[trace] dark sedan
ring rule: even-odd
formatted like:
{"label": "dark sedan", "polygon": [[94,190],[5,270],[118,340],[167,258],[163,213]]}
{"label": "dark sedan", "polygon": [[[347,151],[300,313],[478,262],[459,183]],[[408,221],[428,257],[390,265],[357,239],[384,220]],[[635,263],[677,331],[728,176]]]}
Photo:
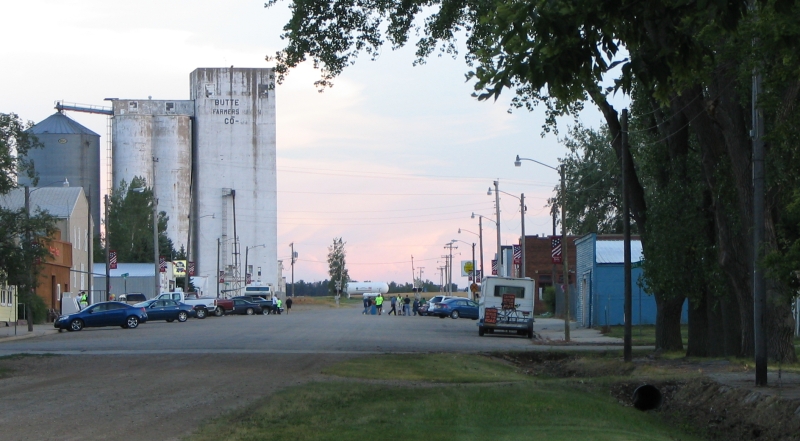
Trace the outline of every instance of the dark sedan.
{"label": "dark sedan", "polygon": [[190,317],[195,316],[195,309],[191,306],[169,299],[151,299],[133,306],[145,308],[150,321],[157,320],[165,320],[168,322],[172,322],[176,320],[179,322],[184,322]]}
{"label": "dark sedan", "polygon": [[462,317],[477,320],[479,316],[478,311],[478,304],[469,299],[459,298],[452,298],[434,304],[434,310],[430,313],[444,319],[448,316],[454,319]]}
{"label": "dark sedan", "polygon": [[259,304],[251,302],[241,299],[233,299],[233,309],[230,311],[226,311],[227,314],[237,314],[244,315],[263,314],[263,309]]}
{"label": "dark sedan", "polygon": [[76,313],[61,316],[54,323],[54,327],[60,330],[79,331],[86,327],[120,326],[123,328],[136,328],[140,323],[144,323],[149,319],[145,308],[132,306],[121,302],[102,302],[91,305]]}
{"label": "dark sedan", "polygon": [[234,301],[238,299],[243,300],[260,305],[262,308],[263,314],[265,315],[276,312],[277,307],[274,306],[272,300],[268,300],[262,297],[246,295],[247,296],[241,296],[233,297]]}

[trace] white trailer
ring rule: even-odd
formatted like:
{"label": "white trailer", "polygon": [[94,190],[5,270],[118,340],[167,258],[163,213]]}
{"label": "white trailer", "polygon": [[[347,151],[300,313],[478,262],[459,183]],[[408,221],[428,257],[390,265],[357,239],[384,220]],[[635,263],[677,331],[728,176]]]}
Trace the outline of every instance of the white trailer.
{"label": "white trailer", "polygon": [[529,337],[533,336],[535,282],[529,278],[490,277],[483,278],[479,303],[479,316],[478,327],[480,336],[497,331],[515,332],[520,335]]}

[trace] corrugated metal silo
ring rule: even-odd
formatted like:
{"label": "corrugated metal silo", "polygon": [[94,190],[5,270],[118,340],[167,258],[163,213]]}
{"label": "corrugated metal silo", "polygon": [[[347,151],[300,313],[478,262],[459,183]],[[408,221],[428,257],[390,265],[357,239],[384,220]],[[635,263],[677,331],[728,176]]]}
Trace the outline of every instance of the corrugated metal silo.
{"label": "corrugated metal silo", "polygon": [[[99,234],[101,204],[100,199],[101,188],[100,181],[100,136],[62,113],[57,112],[29,129],[45,147],[30,150],[27,157],[33,160],[39,179],[38,186],[51,186],[67,179],[72,187],[83,187],[85,193],[89,195],[95,234]],[[27,177],[19,176],[19,185],[33,185]]]}

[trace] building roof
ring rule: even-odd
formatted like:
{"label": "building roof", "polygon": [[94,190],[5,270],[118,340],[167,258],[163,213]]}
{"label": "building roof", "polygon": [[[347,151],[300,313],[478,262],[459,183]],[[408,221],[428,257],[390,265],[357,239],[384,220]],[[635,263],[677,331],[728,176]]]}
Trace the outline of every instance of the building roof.
{"label": "building roof", "polygon": [[[109,277],[120,277],[127,272],[129,278],[138,277],[153,277],[155,267],[153,263],[118,263],[116,269],[109,269]],[[101,263],[95,263],[93,267],[93,272],[95,276],[105,276],[105,262]]]}
{"label": "building roof", "polygon": [[[29,191],[29,203],[32,215],[38,210],[47,211],[53,216],[57,218],[69,218],[77,205],[78,198],[83,197],[83,191],[82,187],[31,187]],[[24,208],[25,202],[25,188],[17,188],[4,195],[0,195],[0,207],[6,208],[12,210],[18,210]]]}
{"label": "building roof", "polygon": [[[596,262],[599,264],[613,264],[624,263],[624,241],[620,240],[596,240]],[[631,262],[640,262],[644,259],[640,240],[631,240]]]}
{"label": "building roof", "polygon": [[86,134],[100,137],[99,135],[74,120],[59,112],[56,113],[47,118],[29,129],[30,132],[37,135],[44,134]]}

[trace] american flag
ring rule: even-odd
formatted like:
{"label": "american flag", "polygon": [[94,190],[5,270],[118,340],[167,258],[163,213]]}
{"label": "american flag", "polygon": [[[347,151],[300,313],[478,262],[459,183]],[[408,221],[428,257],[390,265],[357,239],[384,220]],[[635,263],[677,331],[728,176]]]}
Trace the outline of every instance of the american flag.
{"label": "american flag", "polygon": [[109,268],[112,269],[117,269],[117,252],[114,250],[109,250]]}
{"label": "american flag", "polygon": [[166,261],[164,256],[159,256],[159,261],[160,271],[161,273],[165,273],[166,271]]}
{"label": "american flag", "polygon": [[497,261],[498,260],[494,259],[491,261],[492,269],[492,275],[497,275],[498,271],[497,266]]}
{"label": "american flag", "polygon": [[521,262],[522,250],[520,245],[513,245],[513,263],[518,265],[522,263]]}
{"label": "american flag", "polygon": [[246,276],[246,285],[247,285],[251,284],[252,280],[251,278],[251,274],[249,273],[247,273]]}
{"label": "american flag", "polygon": [[225,272],[223,271],[219,271],[219,283],[224,283],[224,278]]}
{"label": "american flag", "polygon": [[194,276],[195,274],[195,262],[190,262],[192,261],[188,262],[188,266],[187,270],[188,276]]}
{"label": "american flag", "polygon": [[553,264],[558,264],[562,263],[562,252],[561,239],[555,236],[551,236],[551,255]]}

